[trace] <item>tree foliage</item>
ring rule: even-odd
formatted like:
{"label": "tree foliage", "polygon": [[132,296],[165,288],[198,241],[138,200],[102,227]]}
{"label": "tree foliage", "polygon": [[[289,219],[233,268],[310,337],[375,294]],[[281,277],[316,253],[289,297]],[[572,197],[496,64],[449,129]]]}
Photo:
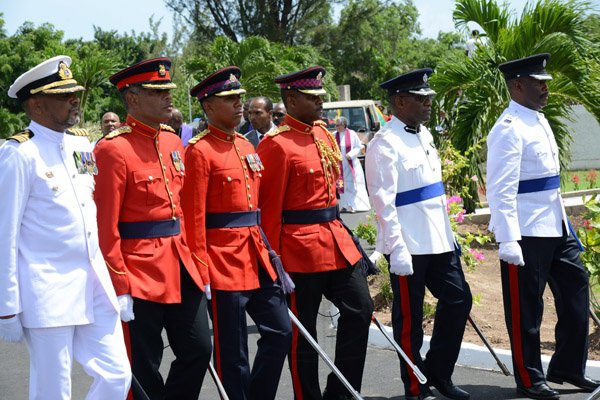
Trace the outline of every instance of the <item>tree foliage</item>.
{"label": "tree foliage", "polygon": [[239,42],[244,38],[252,36],[260,36],[274,42],[292,45],[302,41],[302,35],[306,35],[308,31],[323,22],[323,15],[329,16],[333,1],[321,0],[165,0],[166,7],[172,10],[193,28],[195,40],[213,40],[219,35],[223,35],[235,42]]}
{"label": "tree foliage", "polygon": [[[520,17],[515,19],[507,5],[500,5],[494,0],[457,0],[454,15],[455,25],[460,28],[474,22],[482,26],[488,39],[485,45],[479,46],[473,58],[454,58],[442,63],[432,78],[432,85],[438,93],[437,106],[448,118],[448,134],[457,149],[464,151],[485,140],[494,123],[509,102],[509,95],[498,65],[506,61],[542,52],[552,53],[547,69],[555,78],[548,83],[550,94],[549,101],[543,111],[553,130],[561,155],[561,165],[565,168],[569,159],[569,147],[571,138],[568,124],[571,104],[580,103],[598,119],[600,119],[600,87],[598,83],[598,71],[597,44],[591,42],[582,27],[589,9],[587,2],[576,0],[542,0],[526,5]],[[468,174],[477,173],[481,179],[482,174],[478,166],[485,162],[485,152],[473,152]]]}

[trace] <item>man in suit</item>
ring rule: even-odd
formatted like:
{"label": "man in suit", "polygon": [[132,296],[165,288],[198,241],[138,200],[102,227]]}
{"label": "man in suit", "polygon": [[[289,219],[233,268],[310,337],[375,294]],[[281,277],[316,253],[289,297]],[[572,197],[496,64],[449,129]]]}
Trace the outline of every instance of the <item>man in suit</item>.
{"label": "man in suit", "polygon": [[268,132],[276,127],[272,120],[273,108],[273,104],[271,100],[264,96],[259,96],[252,99],[249,106],[248,116],[253,128],[253,129],[244,136],[251,142],[255,149],[257,148],[258,144],[267,133]]}
{"label": "man in suit", "polygon": [[[207,312],[207,296],[210,292],[207,266],[193,257],[186,243],[180,198],[185,172],[182,142],[165,122],[170,118],[173,108],[170,90],[176,86],[170,80],[170,58],[156,58],[138,63],[111,76],[110,81],[117,87],[125,103],[128,114],[125,123],[98,143],[94,150],[99,170],[96,180],[95,198],[98,208],[100,246],[118,296],[122,319],[128,329],[133,373],[151,399],[197,400],[204,376],[210,360],[211,346]],[[161,334],[164,328],[175,356],[165,383],[159,372],[164,346]]]}
{"label": "man in suit", "polygon": [[70,69],[71,59],[66,56],[57,56],[45,61],[19,76],[9,89],[8,95],[20,102],[31,121],[27,129],[9,139],[0,149],[0,186],[4,192],[0,199],[0,231],[4,234],[0,246],[0,339],[11,342],[26,341],[30,356],[30,399],[70,400],[72,357],[77,360],[94,380],[86,399],[125,399],[129,388],[131,373],[124,344],[117,300],[99,248],[95,205],[93,199],[94,184],[93,177],[98,171],[93,157],[91,144],[84,130],[70,128],[79,122],[79,92],[85,90],[74,79]]}

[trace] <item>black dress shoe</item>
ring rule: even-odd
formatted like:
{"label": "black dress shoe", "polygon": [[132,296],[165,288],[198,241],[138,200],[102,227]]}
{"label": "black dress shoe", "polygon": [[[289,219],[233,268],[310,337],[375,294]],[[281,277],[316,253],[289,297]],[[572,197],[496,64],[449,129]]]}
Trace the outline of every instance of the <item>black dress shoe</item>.
{"label": "black dress shoe", "polygon": [[455,400],[466,400],[470,399],[470,394],[459,387],[453,384],[451,380],[439,380],[432,378],[428,378],[428,384],[435,387],[441,394],[448,398]]}
{"label": "black dress shoe", "polygon": [[535,399],[548,400],[559,399],[559,392],[556,391],[550,388],[546,383],[542,383],[528,388],[517,386],[517,392],[529,398]]}
{"label": "black dress shoe", "polygon": [[600,385],[600,381],[595,380],[584,376],[580,377],[567,374],[563,374],[549,371],[546,378],[548,381],[559,384],[568,383],[579,388],[585,392],[592,392],[597,389]]}

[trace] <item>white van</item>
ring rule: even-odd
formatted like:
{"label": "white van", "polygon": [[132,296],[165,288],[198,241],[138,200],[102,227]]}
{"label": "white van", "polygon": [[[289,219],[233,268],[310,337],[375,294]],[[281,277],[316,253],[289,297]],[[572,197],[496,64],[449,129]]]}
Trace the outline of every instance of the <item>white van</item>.
{"label": "white van", "polygon": [[381,126],[381,113],[376,110],[376,103],[372,100],[353,100],[349,101],[329,102],[323,103],[323,114],[326,119],[329,131],[335,131],[335,120],[340,117],[345,117],[348,121],[348,128],[356,131],[361,136],[361,140],[366,143],[372,138],[373,134],[379,130]]}

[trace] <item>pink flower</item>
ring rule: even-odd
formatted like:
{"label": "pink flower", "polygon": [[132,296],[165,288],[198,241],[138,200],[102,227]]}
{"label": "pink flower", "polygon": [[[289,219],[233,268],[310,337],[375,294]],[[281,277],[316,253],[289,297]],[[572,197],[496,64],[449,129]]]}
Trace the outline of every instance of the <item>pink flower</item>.
{"label": "pink flower", "polygon": [[478,177],[475,175],[473,175],[470,179],[474,182],[478,182]]}
{"label": "pink flower", "polygon": [[461,197],[457,195],[452,195],[447,201],[448,204],[456,203],[460,203],[462,202],[462,198]]}
{"label": "pink flower", "polygon": [[480,261],[480,262],[485,260],[485,257],[483,253],[478,251],[474,249],[469,249],[469,251],[474,258],[478,261]]}
{"label": "pink flower", "polygon": [[580,183],[580,179],[579,175],[573,175],[571,179],[573,183],[578,184]]}
{"label": "pink flower", "polygon": [[465,210],[463,209],[456,215],[455,219],[458,223],[462,223],[464,220],[464,214]]}
{"label": "pink flower", "polygon": [[583,225],[586,229],[590,230],[593,229],[592,224],[591,226],[591,221],[589,220],[585,220],[583,221]]}

